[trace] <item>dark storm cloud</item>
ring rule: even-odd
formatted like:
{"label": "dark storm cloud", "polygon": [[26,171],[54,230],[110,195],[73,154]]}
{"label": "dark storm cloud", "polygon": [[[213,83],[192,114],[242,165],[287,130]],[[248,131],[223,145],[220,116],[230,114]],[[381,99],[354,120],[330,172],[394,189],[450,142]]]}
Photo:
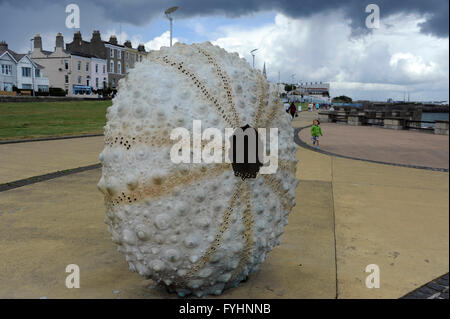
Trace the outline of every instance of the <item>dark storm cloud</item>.
{"label": "dark storm cloud", "polygon": [[[300,18],[309,16],[316,13],[328,12],[340,10],[344,12],[345,17],[349,19],[353,30],[355,34],[367,32],[365,25],[366,16],[365,9],[368,4],[373,3],[379,5],[382,18],[398,13],[412,13],[421,15],[426,18],[425,22],[420,24],[421,32],[440,37],[447,37],[449,33],[449,0],[443,0],[311,0],[176,0],[172,1],[162,0],[129,0],[125,1],[97,0],[73,0],[60,2],[61,4],[76,3],[82,7],[86,5],[98,7],[103,13],[102,19],[138,25],[146,24],[153,18],[162,16],[162,12],[170,6],[177,5],[181,9],[175,14],[179,17],[187,18],[196,16],[217,15],[225,15],[229,17],[237,17],[262,11],[275,10],[293,18]],[[44,9],[46,4],[55,3],[54,0],[36,0],[32,1],[18,0],[0,0],[0,4],[7,3],[16,6],[24,5]]]}

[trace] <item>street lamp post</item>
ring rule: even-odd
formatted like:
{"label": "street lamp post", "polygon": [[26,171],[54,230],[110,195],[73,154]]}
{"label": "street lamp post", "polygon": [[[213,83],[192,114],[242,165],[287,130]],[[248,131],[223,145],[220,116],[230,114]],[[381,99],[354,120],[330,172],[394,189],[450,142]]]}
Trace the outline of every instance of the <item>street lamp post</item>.
{"label": "street lamp post", "polygon": [[252,58],[253,62],[252,63],[254,69],[255,65],[254,63],[255,61],[255,56],[254,52],[258,50],[259,49],[253,49],[253,50],[249,52],[251,53],[253,60]]}
{"label": "street lamp post", "polygon": [[[33,63],[31,68],[32,86],[32,96],[35,96],[35,90],[34,92],[35,86],[35,80],[34,78],[35,74],[35,70],[33,70]],[[30,41],[30,49],[31,47],[30,54],[30,59],[33,52],[34,40],[34,38],[31,38]]]}
{"label": "street lamp post", "polygon": [[278,79],[277,88],[278,98],[280,95],[280,71],[278,71]]}
{"label": "street lamp post", "polygon": [[173,22],[173,18],[169,15],[174,12],[178,9],[177,5],[166,10],[165,13],[166,17],[169,19],[170,23],[170,48],[172,45],[172,36]]}
{"label": "street lamp post", "polygon": [[294,95],[295,80],[295,74],[293,74],[291,75],[292,79],[292,81],[291,88]]}

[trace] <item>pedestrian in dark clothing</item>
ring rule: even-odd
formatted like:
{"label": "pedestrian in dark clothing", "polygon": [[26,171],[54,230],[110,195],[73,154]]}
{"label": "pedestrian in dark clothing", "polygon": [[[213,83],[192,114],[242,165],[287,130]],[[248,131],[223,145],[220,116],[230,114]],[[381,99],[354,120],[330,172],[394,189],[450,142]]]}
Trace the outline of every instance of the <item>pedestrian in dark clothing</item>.
{"label": "pedestrian in dark clothing", "polygon": [[292,117],[292,119],[294,118],[297,111],[295,104],[292,102],[288,110]]}

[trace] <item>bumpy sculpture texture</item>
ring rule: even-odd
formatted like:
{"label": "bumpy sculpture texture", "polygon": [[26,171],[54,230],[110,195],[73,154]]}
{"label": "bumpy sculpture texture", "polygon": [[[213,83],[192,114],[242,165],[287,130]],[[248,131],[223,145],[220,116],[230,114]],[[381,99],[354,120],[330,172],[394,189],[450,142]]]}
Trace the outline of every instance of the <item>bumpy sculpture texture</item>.
{"label": "bumpy sculpture texture", "polygon": [[[222,293],[224,289],[235,286],[258,268],[273,248],[278,245],[290,212],[295,203],[294,194],[298,182],[295,177],[296,161],[292,129],[289,118],[277,97],[275,85],[269,85],[260,72],[254,69],[243,59],[207,42],[200,44],[176,44],[170,48],[164,47],[158,51],[151,51],[147,59],[129,71],[128,76],[120,81],[119,91],[107,113],[107,123],[104,129],[105,145],[99,158],[102,164],[102,177],[97,186],[105,194],[106,222],[113,241],[125,256],[131,270],[168,287],[182,296],[192,293],[197,296]],[[175,142],[170,139],[171,129],[182,127],[192,130],[193,120],[202,120],[202,129],[213,127],[221,129],[243,127],[247,124],[254,128],[279,128],[278,168],[275,174],[258,174],[256,178],[243,179],[234,175],[231,163],[211,164],[176,164],[171,161],[170,151]]]}

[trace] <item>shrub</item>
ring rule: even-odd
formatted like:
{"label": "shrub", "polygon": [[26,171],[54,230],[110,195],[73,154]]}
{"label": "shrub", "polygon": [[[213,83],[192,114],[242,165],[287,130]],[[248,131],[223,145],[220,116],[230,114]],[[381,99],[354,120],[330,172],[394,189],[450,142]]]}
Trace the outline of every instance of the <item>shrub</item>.
{"label": "shrub", "polygon": [[40,88],[36,93],[35,91],[35,96],[49,96],[49,92],[47,91],[42,91]]}
{"label": "shrub", "polygon": [[49,88],[49,92],[48,92],[50,96],[66,96],[66,93],[64,89],[60,88]]}

